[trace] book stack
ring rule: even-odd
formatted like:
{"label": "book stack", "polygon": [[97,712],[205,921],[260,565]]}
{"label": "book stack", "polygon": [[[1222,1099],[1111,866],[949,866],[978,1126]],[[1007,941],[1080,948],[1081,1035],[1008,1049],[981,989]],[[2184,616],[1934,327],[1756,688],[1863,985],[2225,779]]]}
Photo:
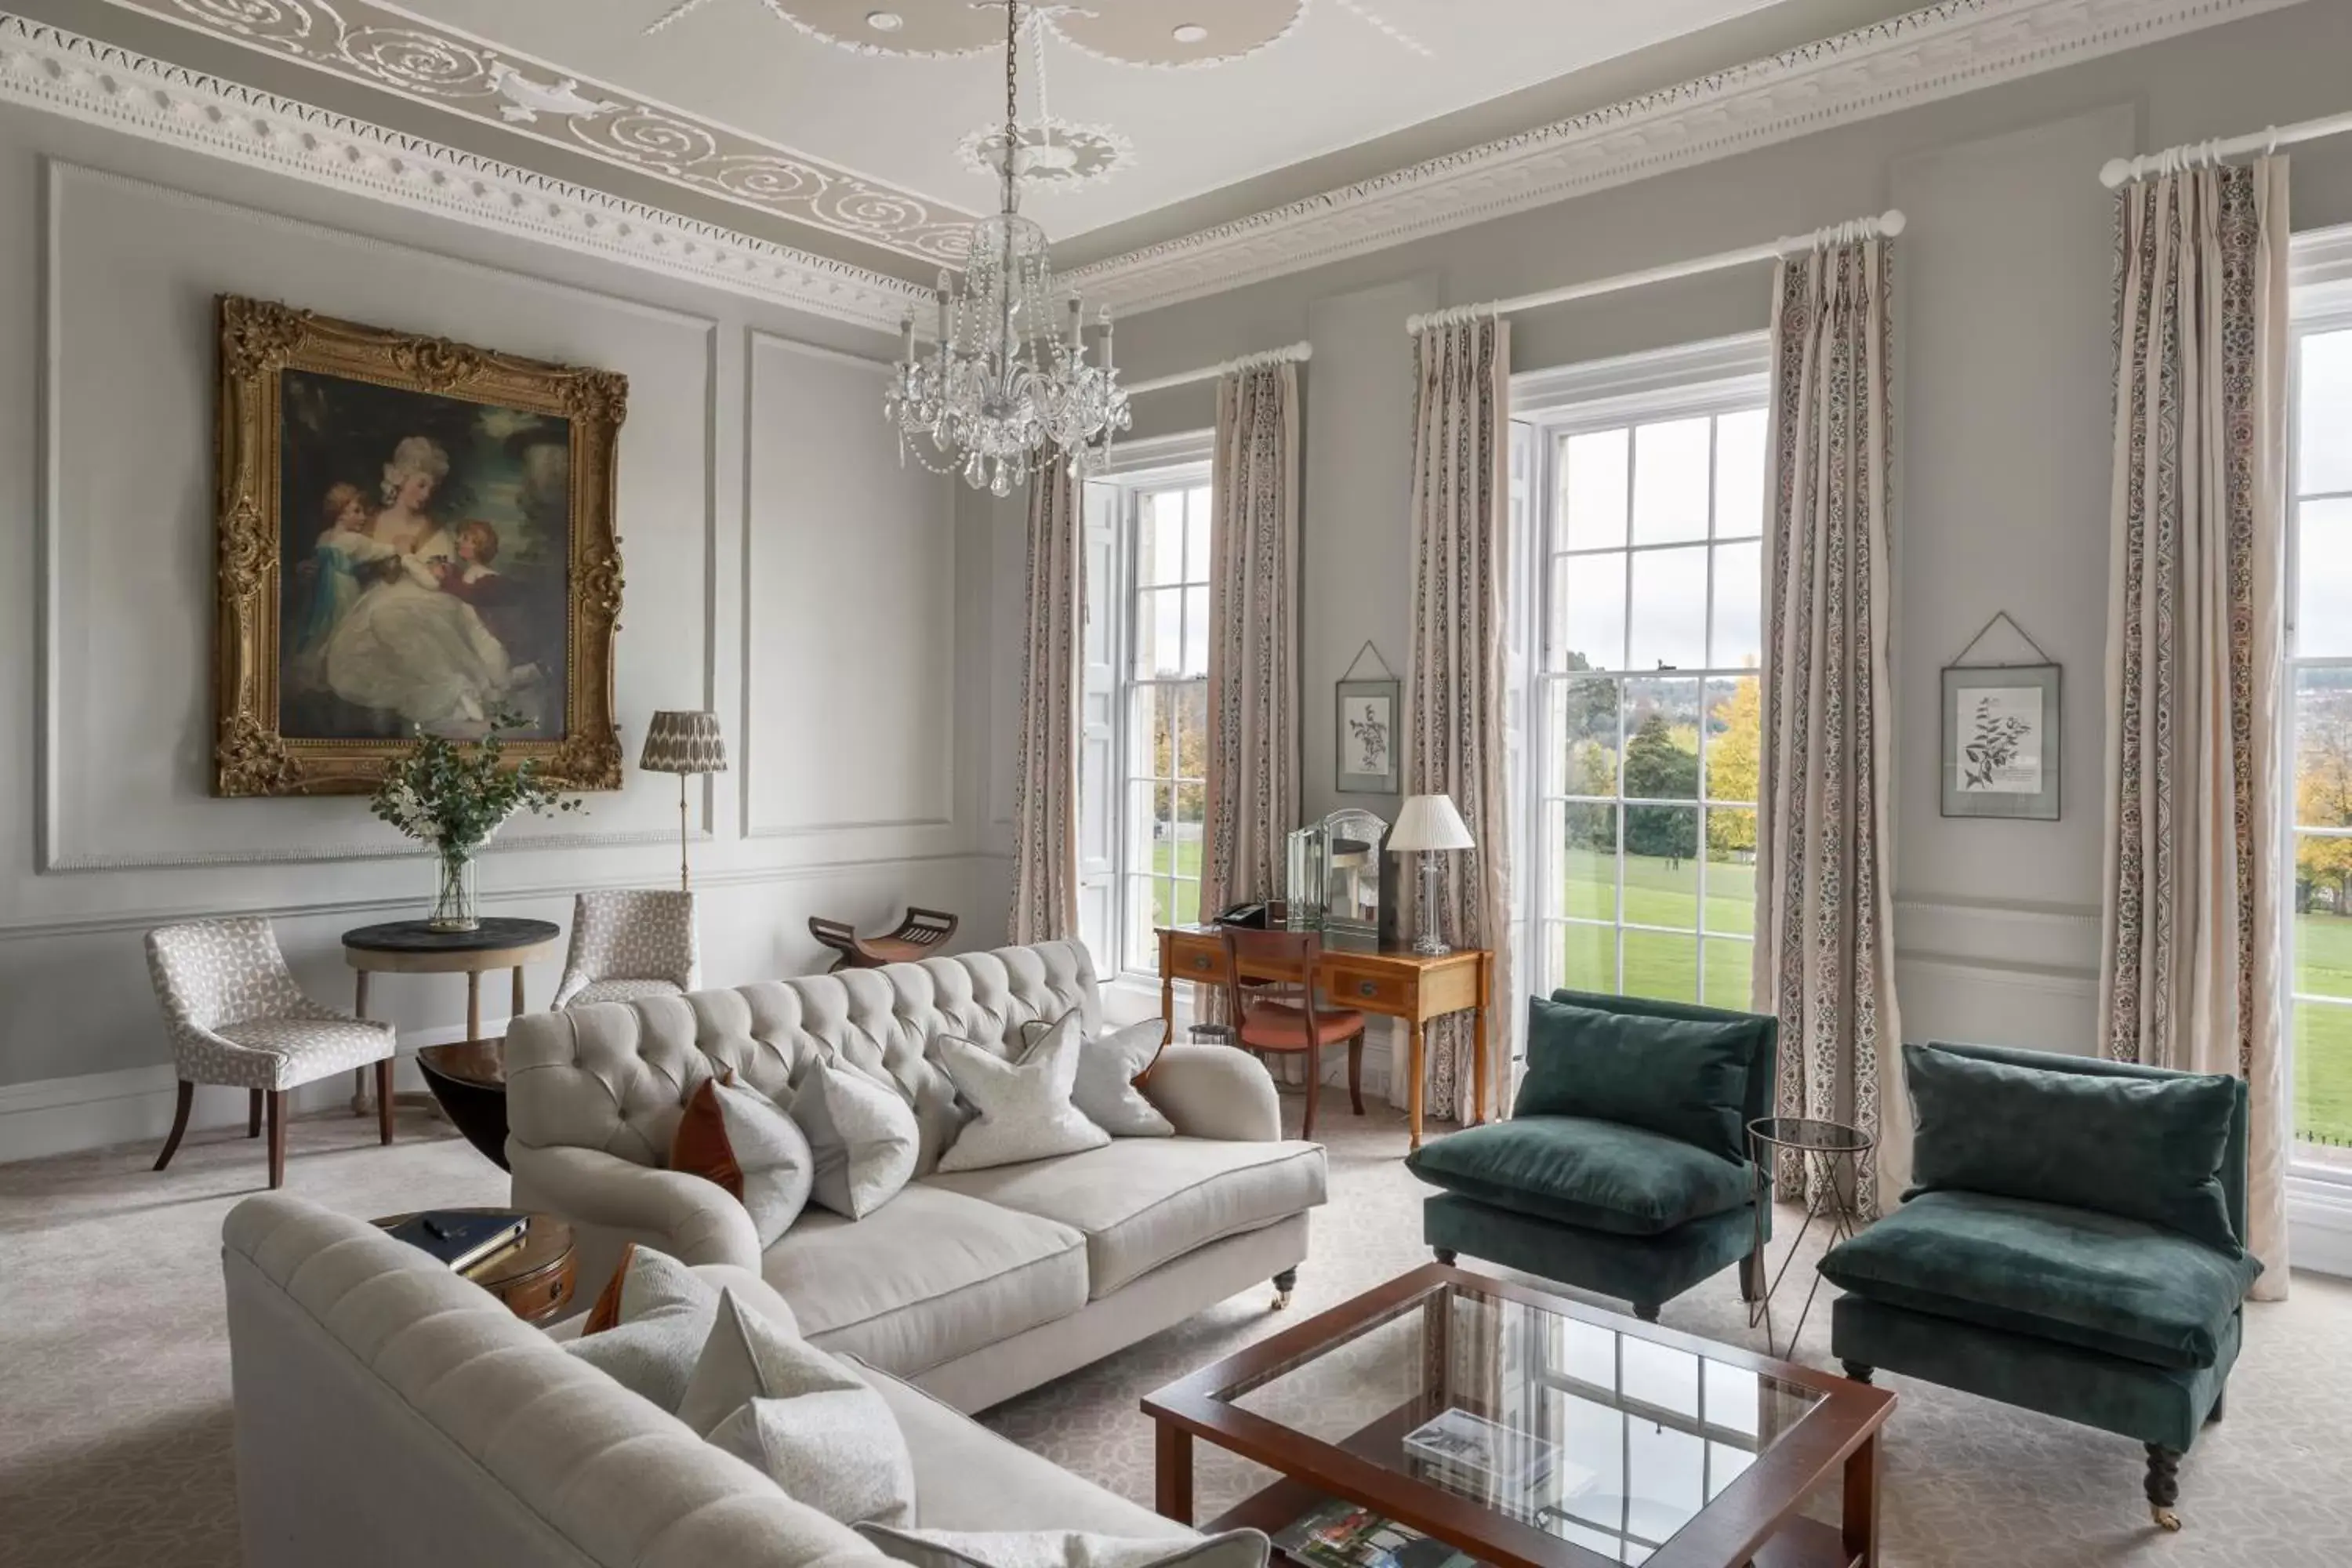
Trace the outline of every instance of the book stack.
{"label": "book stack", "polygon": [[1272,1537],[1275,1546],[1304,1568],[1475,1568],[1475,1558],[1357,1504],[1336,1500],[1318,1505]]}
{"label": "book stack", "polygon": [[526,1215],[465,1211],[425,1211],[385,1227],[388,1235],[416,1247],[443,1262],[454,1272],[463,1272],[487,1262],[523,1242],[530,1223]]}

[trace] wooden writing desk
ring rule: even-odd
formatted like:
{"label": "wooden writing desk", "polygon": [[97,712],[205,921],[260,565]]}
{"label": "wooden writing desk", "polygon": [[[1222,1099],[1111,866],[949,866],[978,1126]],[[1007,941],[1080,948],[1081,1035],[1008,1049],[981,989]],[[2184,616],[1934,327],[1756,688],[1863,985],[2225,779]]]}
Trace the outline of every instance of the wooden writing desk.
{"label": "wooden writing desk", "polygon": [[[1409,1146],[1417,1150],[1423,1142],[1424,1027],[1431,1019],[1467,1009],[1475,1014],[1475,1121],[1485,1121],[1492,953],[1482,949],[1458,949],[1440,956],[1423,956],[1402,947],[1383,947],[1369,941],[1328,934],[1315,980],[1335,1006],[1400,1019],[1409,1026]],[[1162,1016],[1172,1034],[1174,986],[1180,981],[1223,985],[1227,980],[1224,947],[1218,927],[1194,926],[1157,927],[1162,989]],[[1276,966],[1262,971],[1245,964],[1243,976],[1272,980],[1297,979]]]}

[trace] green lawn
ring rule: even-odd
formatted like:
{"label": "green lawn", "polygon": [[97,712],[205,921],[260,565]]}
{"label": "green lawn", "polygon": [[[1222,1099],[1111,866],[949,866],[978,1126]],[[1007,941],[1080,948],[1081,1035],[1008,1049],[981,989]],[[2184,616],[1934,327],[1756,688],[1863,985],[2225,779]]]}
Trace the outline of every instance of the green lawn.
{"label": "green lawn", "polygon": [[[2297,1005],[2294,1056],[2294,1070],[2295,1139],[2302,1142],[2352,1147],[2352,1007],[2305,1004]],[[2294,989],[2301,994],[2352,998],[2352,917],[2313,912],[2296,917]]]}

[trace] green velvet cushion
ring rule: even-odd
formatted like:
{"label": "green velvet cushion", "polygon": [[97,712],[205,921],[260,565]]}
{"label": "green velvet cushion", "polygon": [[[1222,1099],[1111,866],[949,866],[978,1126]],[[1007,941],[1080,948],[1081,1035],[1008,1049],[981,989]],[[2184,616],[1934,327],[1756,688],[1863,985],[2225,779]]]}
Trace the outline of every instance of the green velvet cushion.
{"label": "green velvet cushion", "polygon": [[1697,1218],[1746,1205],[1753,1196],[1752,1168],[1664,1135],[1618,1122],[1536,1114],[1474,1127],[1425,1144],[1407,1157],[1407,1169],[1425,1182],[1491,1205],[1573,1226],[1630,1236],[1655,1236]]}
{"label": "green velvet cushion", "polygon": [[1903,1055],[1915,1120],[1912,1191],[1966,1190],[2090,1209],[2164,1226],[2234,1255],[2242,1251],[2219,1173],[2231,1135],[2238,1087],[2227,1076],[2183,1074],[2158,1079],[2104,1077],[1989,1061],[1924,1046],[1906,1045]]}
{"label": "green velvet cushion", "polygon": [[1513,1118],[1545,1115],[1587,1118],[1646,1129],[1738,1163],[1747,1155],[1742,1108],[1755,1030],[1749,1023],[1704,1023],[1622,1014],[1532,998],[1526,1071],[1514,1106]]}
{"label": "green velvet cushion", "polygon": [[1923,1194],[1828,1253],[1819,1267],[1822,1276],[1847,1291],[1893,1306],[2056,1341],[2165,1368],[2191,1369],[2212,1366],[2226,1328],[2261,1266],[2240,1253],[2224,1253],[2145,1221],[2019,1198],[1949,1191]]}

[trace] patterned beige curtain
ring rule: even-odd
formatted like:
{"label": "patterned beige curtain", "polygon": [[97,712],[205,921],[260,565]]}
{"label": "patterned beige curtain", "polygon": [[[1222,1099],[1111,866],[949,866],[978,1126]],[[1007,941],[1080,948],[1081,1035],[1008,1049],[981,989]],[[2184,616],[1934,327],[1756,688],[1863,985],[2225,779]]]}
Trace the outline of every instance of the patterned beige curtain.
{"label": "patterned beige curtain", "polygon": [[[1417,375],[1412,497],[1416,575],[1408,726],[1407,788],[1411,794],[1450,794],[1477,846],[1470,851],[1441,855],[1434,930],[1452,945],[1490,948],[1495,953],[1489,1016],[1507,1014],[1518,996],[1510,962],[1511,889],[1506,767],[1504,660],[1509,437],[1509,336],[1507,323],[1489,318],[1428,327],[1415,341]],[[1428,1106],[1436,1115],[1466,1123],[1475,1116],[1474,1031],[1470,1016],[1457,1013],[1430,1026],[1426,1038]],[[1490,1026],[1486,1100],[1489,1115],[1499,1115],[1507,1070],[1507,1026],[1498,1020]],[[1419,929],[1420,868],[1400,868],[1406,929]]]}
{"label": "patterned beige curtain", "polygon": [[[1773,340],[1773,431],[1765,556],[1767,636],[1760,693],[1764,722],[1759,771],[1754,1006],[1780,1019],[1776,1107],[1781,1115],[1832,1118],[1880,1139],[1876,1158],[1862,1161],[1855,1200],[1866,1216],[1893,1205],[1908,1177],[1910,1122],[1900,1084],[1900,1036],[1893,975],[1892,898],[1889,526],[1892,505],[1891,255],[1885,239],[1871,237],[1781,259],[1777,270]],[[1805,1174],[1792,1151],[1775,1175],[1784,1194],[1802,1193]]]}
{"label": "patterned beige curtain", "polygon": [[1058,451],[1047,450],[1030,480],[1027,533],[1026,617],[1013,812],[1014,843],[1013,888],[1007,937],[1013,943],[1075,939],[1078,927],[1078,754],[1079,623],[1084,601],[1084,545],[1080,492]]}
{"label": "patterned beige curtain", "polygon": [[2118,195],[2116,425],[2107,662],[2109,835],[2105,854],[2102,996],[2104,1049],[2116,1059],[2244,1077],[2251,1087],[2250,1247],[2266,1267],[2254,1294],[2283,1298],[2287,1285],[2279,977],[2279,816],[2288,218],[2286,160],[2274,157],[2248,167],[2178,171],[2125,187]]}

